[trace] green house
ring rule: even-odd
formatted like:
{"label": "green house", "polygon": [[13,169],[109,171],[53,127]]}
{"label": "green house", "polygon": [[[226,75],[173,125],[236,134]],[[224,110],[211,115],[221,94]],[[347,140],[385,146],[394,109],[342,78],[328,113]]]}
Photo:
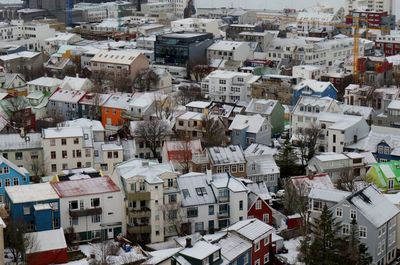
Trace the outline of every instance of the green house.
{"label": "green house", "polygon": [[373,183],[379,188],[384,191],[400,190],[400,161],[392,161],[379,163],[374,164],[368,171],[366,175],[366,180],[371,183]]}

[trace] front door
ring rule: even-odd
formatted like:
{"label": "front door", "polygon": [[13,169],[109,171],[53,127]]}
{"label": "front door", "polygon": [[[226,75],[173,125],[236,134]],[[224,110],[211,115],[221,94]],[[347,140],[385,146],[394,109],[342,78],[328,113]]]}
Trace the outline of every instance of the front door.
{"label": "front door", "polygon": [[108,228],[107,233],[107,238],[109,239],[113,239],[114,238],[113,229],[114,228]]}

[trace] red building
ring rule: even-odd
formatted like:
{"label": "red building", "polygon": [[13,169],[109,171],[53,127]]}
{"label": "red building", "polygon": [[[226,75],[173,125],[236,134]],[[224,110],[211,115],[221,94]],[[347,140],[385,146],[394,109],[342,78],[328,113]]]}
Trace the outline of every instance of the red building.
{"label": "red building", "polygon": [[362,11],[352,11],[346,18],[346,24],[353,25],[357,19],[361,28],[378,29],[395,30],[395,16],[390,14],[386,11],[382,11],[364,10]]}
{"label": "red building", "polygon": [[384,35],[380,36],[376,39],[375,44],[376,48],[381,50],[384,54],[386,56],[390,56],[400,54],[400,35],[396,34],[397,35]]}
{"label": "red building", "polygon": [[34,248],[27,250],[27,265],[38,265],[59,264],[68,263],[67,250],[67,245],[65,240],[64,233],[62,228],[58,229],[31,233],[25,235],[32,237],[34,241]]}
{"label": "red building", "polygon": [[248,219],[255,218],[267,224],[272,225],[272,210],[270,206],[269,205],[269,200],[264,199],[264,200],[258,195],[252,192],[250,192],[248,198]]}
{"label": "red building", "polygon": [[251,254],[251,264],[256,265],[260,265],[267,264],[270,259],[270,251],[272,248],[272,237],[273,227],[259,220],[254,218],[237,222],[228,228],[229,232],[235,233],[249,241],[252,245]]}

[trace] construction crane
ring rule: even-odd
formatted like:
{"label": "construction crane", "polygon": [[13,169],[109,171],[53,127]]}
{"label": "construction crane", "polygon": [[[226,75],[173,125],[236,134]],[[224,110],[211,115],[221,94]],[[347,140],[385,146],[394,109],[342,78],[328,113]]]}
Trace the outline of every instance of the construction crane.
{"label": "construction crane", "polygon": [[354,39],[353,54],[353,70],[354,82],[357,83],[358,83],[359,79],[358,72],[359,74],[359,67],[358,60],[359,62],[359,57],[360,35],[359,31],[360,27],[360,18],[358,17],[354,17],[353,20],[353,25],[354,31],[353,35]]}
{"label": "construction crane", "polygon": [[66,0],[66,24],[68,27],[72,27],[73,24],[72,19],[73,0]]}

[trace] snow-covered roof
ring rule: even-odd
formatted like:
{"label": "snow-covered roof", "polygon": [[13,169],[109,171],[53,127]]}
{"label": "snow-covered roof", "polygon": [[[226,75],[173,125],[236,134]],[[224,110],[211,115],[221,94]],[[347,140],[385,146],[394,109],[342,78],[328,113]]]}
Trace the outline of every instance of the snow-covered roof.
{"label": "snow-covered roof", "polygon": [[103,131],[105,130],[101,122],[96,120],[93,120],[85,118],[78,118],[80,119],[71,120],[63,122],[59,125],[61,125],[64,127],[72,127],[89,128],[93,131]]}
{"label": "snow-covered roof", "polygon": [[247,42],[235,41],[234,41],[221,40],[216,42],[207,48],[209,49],[208,50],[228,51],[234,51],[236,50],[241,46],[247,45],[251,44]]}
{"label": "snow-covered roof", "polygon": [[315,80],[304,80],[293,88],[295,91],[303,89],[304,87],[308,87],[312,90],[317,93],[321,93],[325,91],[329,86],[333,86],[331,82],[326,82]]}
{"label": "snow-covered roof", "polygon": [[11,186],[5,187],[6,192],[8,195],[11,201],[15,204],[29,202],[34,202],[50,200],[55,200],[59,198],[58,194],[55,191],[52,186],[48,183],[40,183],[36,184],[23,185],[15,186]]}
{"label": "snow-covered roof", "polygon": [[247,175],[250,176],[256,176],[272,174],[279,174],[280,170],[275,161],[275,160],[272,155],[261,155],[259,156],[252,156],[246,157],[247,161]]}
{"label": "snow-covered roof", "polygon": [[195,206],[207,204],[212,204],[216,203],[216,199],[212,189],[210,185],[208,184],[207,179],[207,175],[202,173],[197,173],[193,172],[177,177],[177,184],[181,192],[182,206],[186,207],[191,206]]}
{"label": "snow-covered roof", "polygon": [[244,152],[245,157],[247,158],[251,156],[272,155],[274,155],[277,153],[277,149],[272,148],[266,145],[255,143],[253,143],[249,146],[248,146]]}
{"label": "snow-covered roof", "polygon": [[91,60],[91,62],[110,63],[127,65],[131,65],[142,53],[134,50],[102,50],[94,56]]}
{"label": "snow-covered roof", "polygon": [[272,232],[273,228],[269,225],[257,219],[246,219],[248,220],[239,221],[227,228],[228,231],[234,231],[251,241],[257,241],[261,239],[266,237],[268,233]]}
{"label": "snow-covered roof", "polygon": [[390,109],[399,110],[400,108],[400,100],[392,100],[388,106],[387,108]]}
{"label": "snow-covered roof", "polygon": [[209,107],[211,104],[211,102],[199,101],[193,101],[185,105],[186,107],[193,108],[198,108],[203,109]]}
{"label": "snow-covered roof", "polygon": [[332,202],[336,202],[337,203],[344,199],[352,193],[335,189],[316,188],[312,188],[308,196],[309,199],[314,199]]}
{"label": "snow-covered roof", "polygon": [[0,60],[3,61],[13,60],[19,58],[23,58],[30,59],[36,56],[40,55],[40,52],[22,51],[23,52],[14,53],[6,55],[0,56]]}
{"label": "snow-covered roof", "polygon": [[77,104],[81,98],[85,95],[85,91],[69,90],[61,89],[57,89],[51,96],[49,99],[51,101],[56,101],[69,103],[73,103]]}
{"label": "snow-covered roof", "polygon": [[259,132],[263,129],[262,127],[264,126],[267,121],[266,118],[262,117],[260,114],[256,114],[251,116],[243,115],[236,115],[231,124],[229,128],[229,130],[242,130],[246,129],[247,134],[248,133],[253,133],[255,134]]}
{"label": "snow-covered roof", "polygon": [[216,245],[214,245],[203,240],[200,240],[195,243],[190,248],[186,248],[179,252],[182,255],[189,257],[191,257],[198,260],[202,260],[216,252],[221,249],[221,247]]}
{"label": "snow-covered roof", "polygon": [[57,78],[47,77],[42,77],[38,78],[28,82],[27,84],[29,85],[38,86],[52,87],[56,87],[61,85],[63,81]]}
{"label": "snow-covered roof", "polygon": [[133,99],[134,95],[135,94],[129,93],[113,93],[104,104],[103,107],[112,108],[122,109],[127,110],[129,106],[129,102]]}
{"label": "snow-covered roof", "polygon": [[86,179],[73,180],[53,183],[51,184],[56,192],[61,198],[66,197],[72,197],[88,195],[106,193],[115,192],[119,192],[120,190],[116,184],[112,180],[110,177],[106,176],[107,177],[101,177]]}
{"label": "snow-covered roof", "polygon": [[115,143],[110,143],[108,144],[103,144],[101,145],[101,149],[104,151],[110,151],[121,150],[122,152],[123,148],[121,145],[113,144]]}
{"label": "snow-covered roof", "polygon": [[271,114],[278,102],[277,100],[267,99],[252,99],[246,108],[246,112],[263,114],[266,115],[271,115]]}
{"label": "snow-covered roof", "polygon": [[363,121],[366,123],[366,122],[364,118],[360,116],[346,115],[339,113],[323,112],[318,115],[318,121],[321,122],[334,123],[326,127],[333,130],[345,130],[354,126],[359,123]]}
{"label": "snow-covered roof", "polygon": [[27,254],[43,252],[55,250],[65,249],[66,252],[67,247],[66,240],[65,240],[63,228],[58,228],[60,229],[49,230],[37,232],[34,232],[25,234],[25,236],[32,238],[34,242],[33,246],[27,249]]}
{"label": "snow-covered roof", "polygon": [[324,153],[320,155],[317,155],[314,157],[322,162],[325,162],[341,160],[347,160],[350,158],[343,154],[333,153]]}
{"label": "snow-covered roof", "polygon": [[189,111],[187,111],[185,112],[176,118],[182,120],[195,120],[202,121],[204,119],[205,115],[202,113],[195,112]]}
{"label": "snow-covered roof", "polygon": [[27,133],[25,137],[21,137],[21,135],[19,134],[0,134],[0,149],[3,150],[13,150],[34,149],[41,148],[42,144],[42,140],[41,135],[40,133]]}
{"label": "snow-covered roof", "polygon": [[207,148],[208,153],[210,158],[213,165],[233,164],[240,163],[245,163],[246,161],[243,151],[241,147],[237,145],[229,145],[231,146],[223,147],[213,147]]}
{"label": "snow-covered roof", "polygon": [[[324,173],[319,173],[321,174],[316,174],[308,176],[301,176],[291,177],[291,181],[297,189],[298,188],[305,188],[309,190],[305,192],[309,192],[312,188],[329,189],[334,189],[334,186],[328,174]],[[306,196],[309,194],[303,194]]]}
{"label": "snow-covered roof", "polygon": [[141,264],[146,265],[155,265],[159,264],[164,261],[170,258],[181,250],[183,249],[180,247],[176,248],[171,248],[160,250],[148,252],[150,258],[143,263]]}
{"label": "snow-covered roof", "polygon": [[400,148],[400,129],[392,127],[385,127],[372,125],[368,136],[362,139],[355,143],[348,146],[347,148],[352,149],[372,152],[376,152],[377,146],[380,142],[385,141],[392,149],[396,149]]}
{"label": "snow-covered roof", "polygon": [[272,197],[271,196],[265,182],[252,182],[250,183],[246,183],[246,185],[247,189],[257,195],[261,199],[265,201],[271,200]]}
{"label": "snow-covered roof", "polygon": [[228,188],[230,191],[235,192],[247,192],[247,188],[246,187],[241,181],[236,178],[229,175],[229,174],[225,172],[223,173],[213,174],[212,176],[211,185],[218,189],[221,188]]}
{"label": "snow-covered roof", "polygon": [[28,172],[24,167],[20,167],[16,165],[1,155],[0,156],[0,165],[3,164],[3,163],[17,172],[22,175],[27,175],[28,173]]}
{"label": "snow-covered roof", "polygon": [[43,129],[43,139],[58,138],[80,137],[83,137],[84,133],[82,128],[80,127],[59,127],[55,128],[51,128]]}
{"label": "snow-covered roof", "polygon": [[59,86],[63,89],[71,90],[80,91],[84,90],[84,88],[91,88],[89,87],[93,84],[92,83],[88,78],[84,78],[76,77],[65,76],[63,81],[61,85]]}
{"label": "snow-covered roof", "polygon": [[251,249],[252,245],[251,243],[243,239],[239,236],[231,233],[227,233],[226,236],[225,236],[216,243],[214,244],[221,247],[221,256],[227,260],[227,261],[231,262],[235,260],[244,253],[250,249]]}
{"label": "snow-covered roof", "polygon": [[364,215],[366,219],[372,223],[376,228],[380,227],[396,216],[400,211],[397,207],[392,204],[379,190],[372,185],[370,185],[365,188],[347,197],[346,200],[354,206],[360,213]]}

